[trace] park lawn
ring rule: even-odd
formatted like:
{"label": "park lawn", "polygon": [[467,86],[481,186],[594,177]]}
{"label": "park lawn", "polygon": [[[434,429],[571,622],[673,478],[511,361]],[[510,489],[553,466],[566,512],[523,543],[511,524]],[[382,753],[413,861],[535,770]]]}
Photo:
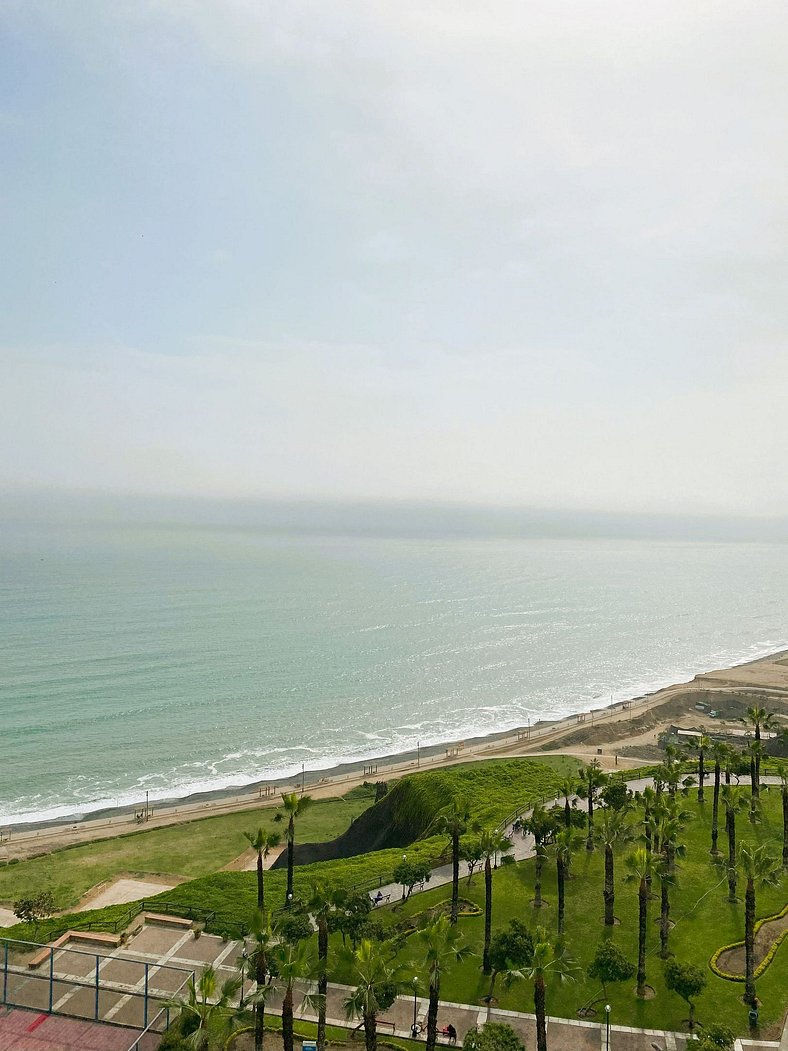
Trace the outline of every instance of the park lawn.
{"label": "park lawn", "polygon": [[[744,905],[728,905],[725,870],[713,865],[709,856],[711,803],[698,807],[693,794],[684,803],[697,815],[686,831],[687,857],[680,864],[679,885],[671,894],[671,918],[677,923],[670,936],[670,947],[680,961],[694,963],[705,971],[709,983],[697,1002],[697,1020],[723,1022],[742,1035],[747,1029],[747,1009],[741,1001],[743,983],[726,981],[713,974],[708,966],[711,955],[718,947],[744,939]],[[590,855],[581,849],[573,863],[573,878],[567,885],[566,918],[566,950],[579,966],[575,981],[562,984],[548,981],[548,1013],[575,1018],[579,1007],[592,1002],[605,1003],[600,986],[586,978],[586,969],[603,934],[603,855],[598,849]],[[686,1002],[666,989],[659,952],[659,890],[655,880],[656,897],[649,906],[647,981],[656,991],[654,1000],[639,1002],[634,995],[635,980],[608,988],[606,1002],[611,1003],[613,1023],[650,1028],[684,1029],[688,1013]],[[532,928],[540,922],[553,934],[556,923],[556,886],[553,862],[545,865],[542,893],[550,904],[536,915],[532,906],[534,862],[504,866],[494,873],[493,900],[493,931],[513,918],[521,918]],[[480,971],[484,917],[460,917],[460,926],[476,956],[448,968],[442,984],[441,998],[450,1001],[477,1004],[488,991],[489,981]],[[756,985],[761,1002],[761,1038],[776,1034],[786,1005],[788,985],[788,944],[783,944]],[[624,882],[626,849],[616,856],[616,915],[621,921],[611,936],[634,964],[637,959],[637,886]],[[743,813],[737,820],[738,842],[767,842],[779,857],[782,840],[782,816],[778,790],[765,793],[763,824],[753,827]],[[378,920],[390,913],[392,922],[403,916],[414,915],[450,897],[449,887],[440,887],[380,911]],[[532,983],[520,981],[507,990],[499,979],[495,991],[501,1008],[533,1012]],[[788,900],[787,880],[780,887],[757,890],[757,916],[762,917],[777,912]],[[412,937],[401,954],[406,974],[424,974]],[[470,887],[462,879],[460,894],[484,907],[483,876],[476,875]],[[722,833],[719,846],[728,847]],[[347,981],[346,968],[337,971]]]}
{"label": "park lawn", "polygon": [[[67,848],[0,868],[0,900],[8,903],[43,890],[52,891],[59,911],[75,905],[90,888],[122,874],[172,876],[176,878],[191,879],[217,871],[249,847],[242,833],[262,827],[284,834],[285,825],[274,822],[275,808],[267,807],[194,820],[162,828],[136,831],[125,835]],[[353,820],[373,803],[375,789],[372,785],[355,788],[341,798],[316,801],[297,821],[297,839],[302,842],[331,840],[345,831]]]}

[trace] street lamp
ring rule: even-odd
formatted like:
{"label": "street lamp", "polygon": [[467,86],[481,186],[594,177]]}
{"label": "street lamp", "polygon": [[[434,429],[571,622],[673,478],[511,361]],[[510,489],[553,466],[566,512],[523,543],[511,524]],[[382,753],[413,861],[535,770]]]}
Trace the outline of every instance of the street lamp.
{"label": "street lamp", "polygon": [[419,1034],[417,1020],[417,996],[418,978],[414,976],[413,981],[414,998],[413,1011],[413,1021],[411,1029],[413,1039],[417,1038]]}
{"label": "street lamp", "polygon": [[610,1019],[611,1005],[606,1003],[605,1007],[606,1019],[606,1051],[610,1051]]}

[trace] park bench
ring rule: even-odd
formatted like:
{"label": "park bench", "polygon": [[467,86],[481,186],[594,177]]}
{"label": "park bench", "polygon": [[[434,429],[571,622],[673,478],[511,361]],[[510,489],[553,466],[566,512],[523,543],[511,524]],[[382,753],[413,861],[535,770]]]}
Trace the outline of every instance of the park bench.
{"label": "park bench", "polygon": [[146,922],[164,926],[174,927],[180,929],[191,929],[193,925],[192,921],[186,918],[173,915],[162,914],[151,912],[145,912],[144,916]]}
{"label": "park bench", "polygon": [[370,900],[372,901],[373,907],[379,905],[385,904],[390,902],[391,894],[387,893],[378,898],[376,896],[370,895]]}
{"label": "park bench", "polygon": [[49,959],[53,950],[60,948],[71,942],[78,942],[116,948],[120,943],[120,936],[102,932],[69,930],[54,941],[37,952],[28,962],[28,968],[32,969]]}

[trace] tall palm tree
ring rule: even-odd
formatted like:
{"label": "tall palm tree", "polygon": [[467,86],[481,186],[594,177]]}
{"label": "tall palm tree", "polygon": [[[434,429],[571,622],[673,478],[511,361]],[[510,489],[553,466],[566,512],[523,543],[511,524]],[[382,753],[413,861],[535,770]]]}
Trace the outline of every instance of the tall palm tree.
{"label": "tall palm tree", "polygon": [[572,829],[565,827],[555,834],[553,847],[557,869],[557,893],[558,903],[557,910],[558,936],[562,936],[564,932],[565,893],[565,885],[566,877],[570,867],[572,854],[582,845],[582,837]]}
{"label": "tall palm tree", "polygon": [[329,918],[337,909],[342,907],[346,898],[345,892],[340,889],[330,889],[319,883],[312,886],[306,902],[306,908],[315,921],[317,927],[318,953],[317,972],[318,976],[317,991],[321,998],[318,1002],[317,1045],[318,1051],[324,1051],[326,1039],[326,1000],[328,981],[327,966],[329,943]]}
{"label": "tall palm tree", "polygon": [[421,950],[427,967],[429,983],[429,1001],[427,1021],[426,1051],[434,1051],[437,1040],[437,1023],[441,978],[444,971],[450,963],[464,959],[470,954],[470,949],[462,944],[462,935],[456,926],[452,926],[446,915],[441,915],[419,931],[417,935]]}
{"label": "tall palm tree", "polygon": [[578,771],[581,781],[578,787],[578,794],[587,801],[587,829],[586,850],[591,852],[594,848],[593,831],[594,822],[593,811],[597,793],[607,780],[606,776],[602,771],[598,760],[594,760]]}
{"label": "tall palm tree", "polygon": [[788,764],[781,762],[779,768],[779,774],[781,781],[781,795],[783,822],[783,832],[782,863],[784,867],[788,868]]}
{"label": "tall palm tree", "polygon": [[[655,820],[653,816],[662,798],[653,787],[645,786],[641,798],[643,809],[643,825],[644,831],[642,837],[646,852],[651,856],[654,849],[654,839],[653,834],[655,827]],[[647,883],[649,894],[651,890],[652,877],[649,873]]]}
{"label": "tall palm tree", "polygon": [[294,856],[295,822],[312,803],[312,798],[307,795],[301,795],[294,793],[282,793],[282,814],[288,818],[288,822],[286,834],[287,846],[287,880],[285,906],[289,908],[293,897],[293,876]]}
{"label": "tall palm tree", "polygon": [[[275,960],[279,987],[283,991],[282,1012],[282,1034],[284,1051],[293,1051],[294,1043],[294,986],[297,981],[305,979],[309,981],[314,978],[315,970],[314,959],[305,941],[292,942],[280,941],[272,948],[271,953]],[[319,1004],[320,998],[311,988],[303,995],[302,1004],[312,1009]]]}
{"label": "tall palm tree", "polygon": [[741,808],[744,802],[737,787],[725,785],[722,790],[722,797],[725,810],[725,828],[728,840],[728,902],[736,903],[737,877],[736,826],[735,822],[736,814]]}
{"label": "tall palm tree", "polygon": [[535,852],[535,884],[533,904],[534,908],[539,908],[543,905],[541,892],[542,888],[542,875],[547,846],[552,842],[556,831],[556,826],[554,816],[549,814],[541,803],[536,803],[529,818],[524,819],[523,826],[534,838]]}
{"label": "tall palm tree", "polygon": [[698,754],[698,782],[697,799],[700,804],[704,803],[704,783],[706,774],[705,767],[705,758],[711,746],[711,740],[707,735],[702,733],[695,743],[694,748]]}
{"label": "tall palm tree", "polygon": [[572,980],[572,972],[574,965],[565,956],[557,944],[552,943],[544,927],[538,926],[534,934],[534,946],[531,962],[522,968],[522,974],[534,983],[534,1007],[536,1018],[537,1040],[537,1051],[547,1051],[546,1020],[546,987],[548,979],[553,975],[559,980]]}
{"label": "tall palm tree", "polygon": [[[761,743],[761,731],[768,732],[776,728],[779,724],[777,717],[774,713],[768,711],[766,708],[756,705],[748,708],[744,716],[741,720],[745,725],[753,729],[755,742]],[[756,775],[760,778],[760,763],[758,762],[756,766]]]}
{"label": "tall palm tree", "polygon": [[504,854],[512,850],[512,843],[498,829],[488,828],[480,832],[479,843],[484,858],[485,902],[484,942],[482,970],[485,975],[489,975],[491,971],[490,949],[491,937],[492,905],[492,858],[499,853]]}
{"label": "tall palm tree", "polygon": [[241,980],[234,977],[225,981],[220,988],[216,972],[212,965],[206,968],[196,980],[193,975],[188,981],[186,996],[177,996],[161,1002],[163,1007],[178,1011],[189,1020],[194,1027],[189,1039],[193,1047],[199,1051],[208,1051],[223,1047],[231,1031],[234,1012],[232,1002],[240,988]]}
{"label": "tall palm tree", "polygon": [[364,1030],[366,1051],[377,1051],[377,1017],[380,1011],[386,1010],[394,1000],[399,986],[398,973],[392,961],[391,945],[363,939],[351,956],[353,978],[357,984],[343,1003],[348,1017],[361,1017]]}
{"label": "tall palm tree", "polygon": [[778,859],[769,854],[765,845],[755,846],[744,845],[740,853],[739,863],[746,881],[745,904],[745,1001],[754,1006],[756,994],[754,976],[754,936],[756,905],[756,883],[761,886],[773,886],[778,884],[782,877],[781,865]]}
{"label": "tall palm tree", "polygon": [[711,854],[715,856],[719,854],[718,841],[718,828],[719,802],[721,782],[721,773],[723,765],[730,753],[730,747],[722,742],[714,741],[711,747],[711,753],[714,760],[714,782],[711,832]]}
{"label": "tall palm tree", "polygon": [[660,957],[666,960],[669,955],[668,945],[670,926],[670,888],[675,885],[675,863],[677,857],[683,857],[687,849],[680,839],[681,833],[690,815],[674,802],[672,806],[668,806],[660,820],[660,834],[661,856],[657,871],[660,880],[661,894],[660,933]]}
{"label": "tall palm tree", "polygon": [[459,911],[459,875],[460,853],[460,837],[468,830],[471,814],[469,801],[465,796],[457,794],[453,797],[449,804],[439,812],[431,827],[431,831],[448,835],[450,839],[452,860],[452,880],[451,923],[456,925]]}
{"label": "tall palm tree", "polygon": [[602,810],[595,832],[596,842],[604,848],[604,888],[603,892],[604,908],[604,926],[613,926],[615,922],[614,912],[615,898],[614,867],[614,848],[631,840],[633,835],[632,827],[624,811],[617,811],[607,807]]}
{"label": "tall palm tree", "polygon": [[652,875],[654,868],[653,856],[643,848],[637,848],[634,853],[625,859],[628,872],[625,878],[628,882],[638,882],[639,917],[638,936],[637,996],[645,999],[646,991],[646,942],[647,932],[648,890],[648,878]]}
{"label": "tall palm tree", "polygon": [[249,956],[249,962],[251,973],[256,985],[255,994],[248,1000],[254,1011],[254,1029],[255,1051],[261,1051],[263,1044],[265,1009],[271,986],[266,984],[268,968],[268,954],[273,938],[269,913],[257,908],[253,913],[250,928],[250,933],[252,940],[252,951]]}
{"label": "tall palm tree", "polygon": [[757,821],[760,805],[760,764],[763,753],[763,746],[760,741],[754,740],[749,743],[744,753],[749,759],[750,768],[751,790],[750,809],[749,816],[752,823]]}
{"label": "tall palm tree", "polygon": [[280,844],[280,834],[265,830],[261,827],[254,832],[247,832],[243,833],[250,845],[257,853],[257,908],[261,910],[265,909],[264,882],[264,862],[272,849]]}
{"label": "tall palm tree", "polygon": [[681,776],[681,765],[684,754],[683,750],[677,745],[668,742],[665,748],[665,759],[662,765],[663,777],[665,783],[671,796],[675,796]]}

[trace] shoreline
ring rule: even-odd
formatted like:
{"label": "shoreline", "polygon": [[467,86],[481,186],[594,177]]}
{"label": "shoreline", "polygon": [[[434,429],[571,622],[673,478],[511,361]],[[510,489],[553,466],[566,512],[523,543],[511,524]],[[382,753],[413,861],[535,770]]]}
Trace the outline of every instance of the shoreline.
{"label": "shoreline", "polygon": [[[147,820],[139,821],[134,817],[144,805],[105,809],[80,816],[4,826],[0,840],[0,859],[27,856],[37,850],[47,852],[63,846],[240,810],[279,806],[281,791],[307,791],[315,798],[337,797],[365,781],[384,780],[420,770],[487,759],[560,753],[560,740],[578,733],[616,727],[614,731],[587,745],[567,749],[578,757],[598,755],[611,762],[610,743],[620,738],[621,725],[681,698],[683,694],[704,690],[737,694],[773,695],[788,703],[788,650],[781,650],[751,660],[698,674],[693,678],[631,699],[552,720],[461,741],[449,741],[398,754],[377,757],[304,773],[304,778],[291,776],[263,780],[244,786],[230,786],[183,797],[154,801]],[[639,766],[645,761],[621,757],[621,769]]]}

